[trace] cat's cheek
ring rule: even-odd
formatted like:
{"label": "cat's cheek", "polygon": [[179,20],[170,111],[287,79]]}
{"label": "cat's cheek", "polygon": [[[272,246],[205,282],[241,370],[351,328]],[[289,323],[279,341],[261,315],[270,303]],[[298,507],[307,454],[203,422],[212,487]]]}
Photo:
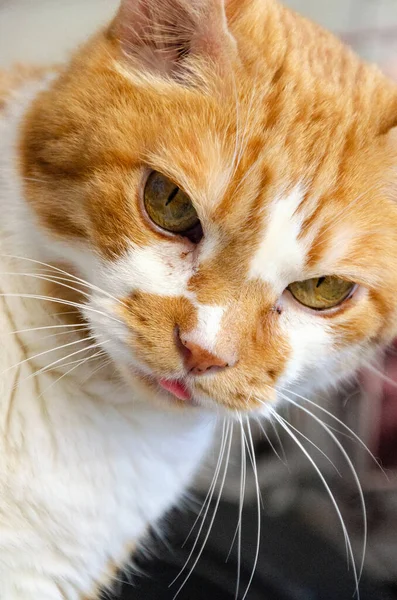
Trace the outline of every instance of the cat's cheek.
{"label": "cat's cheek", "polygon": [[326,368],[330,354],[332,354],[334,347],[334,340],[331,326],[316,315],[300,310],[286,302],[281,302],[282,312],[279,319],[279,325],[283,337],[289,344],[291,351],[284,370],[277,383],[278,386],[288,386],[302,380],[310,371]]}
{"label": "cat's cheek", "polygon": [[132,370],[137,368],[141,373],[150,372],[143,363],[141,363],[131,350],[131,332],[126,324],[119,318],[118,311],[118,301],[93,295],[82,310],[83,315],[85,319],[89,324],[91,334],[94,338],[99,350],[102,349],[113,361],[115,365],[119,365]]}

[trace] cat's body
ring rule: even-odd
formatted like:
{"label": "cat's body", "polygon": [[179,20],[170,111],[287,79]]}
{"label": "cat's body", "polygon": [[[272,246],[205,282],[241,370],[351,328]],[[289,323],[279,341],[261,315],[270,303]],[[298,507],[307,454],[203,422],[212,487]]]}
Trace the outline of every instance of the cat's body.
{"label": "cat's body", "polygon": [[[306,378],[310,387],[348,375],[381,344],[395,336],[396,309],[387,286],[396,279],[397,265],[386,266],[383,256],[397,245],[393,226],[397,212],[380,183],[395,161],[383,137],[397,119],[397,91],[375,70],[365,66],[329,36],[270,1],[230,2],[228,32],[221,0],[197,2],[197,13],[184,2],[165,0],[148,16],[139,1],[127,0],[109,33],[101,33],[82,50],[58,81],[56,72],[0,75],[0,290],[0,598],[7,600],[50,600],[95,598],[100,584],[108,584],[150,527],[181,496],[209,444],[216,418],[191,402],[211,408],[218,403],[227,411],[255,409],[274,398],[274,385],[289,385]],[[195,198],[204,231],[203,243],[181,236],[165,235],[148,223],[135,199],[142,173],[149,168],[167,173]],[[350,308],[323,316],[295,307],[284,288],[295,281],[323,275],[343,275],[360,283]],[[158,49],[155,38],[144,41],[145,19],[156,18],[171,7],[170,19],[181,25],[182,52],[167,39]],[[350,218],[362,226],[359,237],[338,218],[349,207],[348,193],[356,199],[368,191],[362,176],[369,174],[379,208],[373,217],[368,202],[352,208]],[[381,225],[391,238],[386,251],[375,235],[371,258],[378,270],[374,273],[362,260],[363,239]],[[106,349],[113,363],[103,365],[97,352]],[[261,48],[263,31],[269,31],[269,50]],[[174,402],[166,390],[174,390],[186,404]],[[129,23],[131,9],[137,30],[142,26],[141,39]],[[117,63],[119,37],[126,55]],[[257,102],[267,107],[262,120]],[[210,377],[196,377],[208,368]],[[91,360],[73,365],[82,356]]]}

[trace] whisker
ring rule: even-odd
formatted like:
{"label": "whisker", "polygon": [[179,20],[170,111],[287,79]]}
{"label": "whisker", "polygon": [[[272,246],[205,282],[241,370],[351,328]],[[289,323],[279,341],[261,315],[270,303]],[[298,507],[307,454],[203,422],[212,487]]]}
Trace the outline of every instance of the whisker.
{"label": "whisker", "polygon": [[[59,377],[42,391],[40,395],[39,395],[37,399],[38,399],[42,398],[45,393],[54,386],[65,377],[69,375],[76,369],[84,364],[88,361],[98,357],[98,355],[103,354],[102,350],[92,356],[87,357],[79,360],[77,361],[71,361],[79,363],[77,364],[70,369]],[[71,364],[73,363],[69,363],[67,364]],[[65,366],[67,365],[63,365],[61,366]]]}
{"label": "whisker", "polygon": [[[287,467],[288,467],[286,460],[283,460],[277,451],[268,434],[262,424],[259,418],[257,418],[256,421],[265,437],[267,442],[278,459]],[[276,432],[273,421],[272,423],[273,427]],[[279,435],[277,436],[281,443],[281,441]],[[285,456],[285,450],[284,452],[284,458]]]}
{"label": "whisker", "polygon": [[238,539],[237,562],[237,576],[236,587],[235,600],[237,600],[239,592],[241,575],[241,557],[242,535],[242,519],[246,485],[246,460],[245,439],[242,421],[242,419],[240,415],[241,451],[242,455],[241,460],[241,465],[242,473],[240,485],[239,515],[238,532]]}
{"label": "whisker", "polygon": [[[252,451],[250,445],[247,443],[246,447],[248,456],[250,460],[251,464],[257,459],[254,458],[256,457],[252,455]],[[264,508],[264,504],[261,491],[259,487],[259,495],[262,508]],[[244,436],[246,439],[245,433]]]}
{"label": "whisker", "polygon": [[78,340],[75,340],[66,344],[41,352],[31,357],[29,357],[12,366],[7,368],[7,369],[0,373],[0,376],[2,376],[8,372],[30,361],[45,355],[49,353],[69,347],[77,344],[82,343],[91,339],[95,339],[94,336],[90,336],[90,337]]}
{"label": "whisker", "polygon": [[[177,581],[184,571],[190,561],[198,542],[206,520],[210,507],[216,484],[218,480],[219,474],[223,460],[227,441],[227,436],[229,429],[229,423],[225,433],[225,422],[224,420],[224,430],[222,438],[222,442],[217,464],[212,482],[200,512],[201,514],[207,501],[207,504],[195,541],[189,555],[179,573],[170,584],[169,588]],[[189,537],[198,520],[198,516],[192,529],[189,533]]]}
{"label": "whisker", "polygon": [[269,421],[277,438],[277,440],[282,452],[284,463],[285,464],[288,469],[289,467],[288,462],[284,446],[279,433],[273,420],[270,417]]}
{"label": "whisker", "polygon": [[21,178],[25,181],[30,181],[37,182],[45,184],[49,184],[47,183],[49,182],[41,179],[29,177],[23,177]]}
{"label": "whisker", "polygon": [[87,305],[66,300],[49,296],[44,296],[32,294],[5,293],[4,293],[0,293],[0,297],[23,298],[28,298],[45,301],[51,302],[63,305],[75,307],[102,315],[111,320],[124,325],[122,321],[116,318],[112,315],[109,315],[103,312],[93,308]]}
{"label": "whisker", "polygon": [[58,280],[56,280],[52,277],[37,273],[9,272],[1,272],[0,275],[7,276],[22,276],[37,279],[42,281],[46,281],[50,283],[56,283],[56,284],[76,292],[83,295],[87,298],[90,298],[89,294],[79,289],[62,282]]}
{"label": "whisker", "polygon": [[275,412],[273,408],[268,406],[268,408],[280,425],[297,445],[312,465],[321,481],[334,507],[343,532],[348,553],[349,559],[352,565],[358,600],[360,598],[358,586],[359,586],[357,571],[354,559],[354,555],[350,539],[341,511],[329,485],[321,471],[312,457],[290,428],[285,419]]}
{"label": "whisker", "polygon": [[233,72],[233,90],[235,102],[236,129],[234,149],[233,155],[231,163],[231,172],[230,179],[232,179],[236,172],[238,166],[237,161],[239,147],[240,141],[240,124],[241,126],[240,119],[239,100],[236,81],[235,75]]}
{"label": "whisker", "polygon": [[397,388],[397,382],[383,373],[378,369],[371,364],[365,361],[364,360],[365,367],[373,373],[383,381],[387,383],[392,386]]}
{"label": "whisker", "polygon": [[[322,449],[306,436],[304,433],[294,426],[288,421],[287,420],[288,426],[313,447],[330,463],[336,472],[341,478],[343,476],[342,475],[340,471],[335,464]],[[283,394],[283,398],[285,398],[288,402],[289,400],[284,396]]]}
{"label": "whisker", "polygon": [[248,137],[247,135],[253,109],[255,97],[257,93],[257,86],[253,86],[252,92],[251,93],[251,97],[248,106],[247,113],[245,121],[244,129],[242,132],[240,143],[240,150],[236,162],[234,174],[237,170],[241,162],[243,154],[247,147],[248,143]]}
{"label": "whisker", "polygon": [[[61,367],[63,368],[67,366],[73,365],[77,363],[79,363],[85,360],[85,358],[81,358],[70,361],[69,361],[65,363],[62,363]],[[102,356],[107,356],[107,354],[104,350],[100,350],[99,352],[94,355],[89,357],[90,358],[95,358],[95,357],[99,358]],[[47,367],[45,371],[46,373],[54,370],[55,369],[51,367]],[[70,359],[70,355],[67,357],[65,357],[65,360],[69,357]],[[111,359],[109,359],[109,362],[111,362]]]}
{"label": "whisker", "polygon": [[366,451],[371,458],[387,479],[389,479],[386,472],[382,467],[379,462],[371,451],[358,434],[357,434],[340,419],[332,413],[320,405],[309,399],[297,393],[287,389],[281,388],[287,393],[291,394],[309,404],[313,406],[317,409],[326,414],[344,428]]}
{"label": "whisker", "polygon": [[[347,463],[355,481],[359,494],[363,515],[363,527],[364,531],[363,536],[363,542],[362,557],[357,584],[358,587],[363,572],[366,553],[368,532],[366,507],[364,495],[358,475],[353,463],[345,449],[334,433],[330,431],[326,424],[310,411],[298,403],[287,397],[285,397],[286,400],[307,414],[319,424],[331,438],[340,450]],[[358,589],[356,591],[358,594]]]}
{"label": "whisker", "polygon": [[72,278],[74,280],[86,285],[91,288],[101,293],[120,304],[126,307],[128,306],[119,299],[113,296],[108,292],[82,278],[78,277],[67,271],[55,266],[48,263],[25,257],[14,255],[2,254],[3,257],[18,260],[24,260],[28,262],[46,267],[53,271],[57,272]]}
{"label": "whisker", "polygon": [[202,545],[192,566],[184,580],[174,596],[174,600],[179,594],[182,590],[185,584],[194,570],[204,550],[206,544],[211,533],[213,524],[215,520],[223,490],[227,472],[229,464],[230,453],[233,434],[233,428],[230,422],[228,426],[226,437],[228,437],[227,447],[227,451],[225,459],[224,471],[223,472],[219,491],[218,496],[208,529],[204,539]]}
{"label": "whisker", "polygon": [[[63,328],[87,328],[87,324],[82,324],[76,323],[78,324],[72,324],[54,325],[38,327],[18,330],[7,332],[6,335],[17,335],[19,334],[45,330]],[[58,335],[56,332],[54,335]]]}
{"label": "whisker", "polygon": [[260,546],[261,534],[261,506],[260,489],[258,477],[254,446],[253,441],[249,419],[250,418],[246,417],[247,430],[248,432],[249,446],[247,443],[247,450],[251,447],[251,453],[249,452],[252,458],[251,457],[252,466],[254,474],[256,491],[257,499],[257,540],[254,561],[251,574],[244,594],[241,600],[245,600],[250,589],[253,578],[255,574],[258,562]]}
{"label": "whisker", "polygon": [[[62,368],[69,365],[77,361],[75,361],[64,363],[63,361],[67,360],[72,357],[83,352],[99,347],[103,344],[109,340],[105,340],[101,342],[96,342],[76,351],[58,359],[39,369],[33,373],[26,377],[27,380],[38,375],[52,371],[58,365]],[[102,348],[102,353],[106,354],[104,350]],[[77,359],[80,360],[85,360],[83,359]]]}
{"label": "whisker", "polygon": [[19,383],[23,382],[38,376],[42,373],[47,373],[51,371],[58,365],[61,367],[68,366],[72,362],[63,363],[63,361],[66,361],[76,355],[96,348],[100,346],[99,342],[88,346],[71,353],[70,353],[63,357],[49,364],[44,366],[43,368],[39,369],[23,378]]}
{"label": "whisker", "polygon": [[[215,467],[214,474],[207,493],[200,510],[185,540],[182,546],[183,547],[185,546],[196,526],[211,495],[212,499],[213,488],[215,487],[222,461],[223,457],[224,450],[226,443],[226,438],[225,434],[226,430],[226,421],[224,418],[223,423],[221,441],[220,449],[219,450],[217,463]],[[205,521],[208,508],[203,518],[202,527]],[[200,535],[201,531],[199,531],[198,536]],[[176,579],[170,584],[172,585]],[[193,546],[192,553],[194,550]],[[190,559],[189,555],[188,562]]]}
{"label": "whisker", "polygon": [[[243,486],[243,479],[244,481],[244,490],[245,488],[245,482],[244,478],[245,474],[244,472],[246,465],[243,461],[245,457],[245,448],[242,444],[242,434],[241,430],[242,426],[242,418],[240,414],[238,416],[238,421],[240,426],[241,450],[241,454],[240,461],[241,459],[240,470],[240,501],[241,503],[241,498]],[[238,512],[239,516],[235,531],[232,540],[228,554],[225,562],[227,563],[228,561],[238,534],[239,532],[240,518],[242,511],[242,507],[240,503]]]}
{"label": "whisker", "polygon": [[[93,377],[93,375],[102,369],[113,363],[113,359],[109,359],[105,361],[92,371],[89,374],[82,382],[82,384],[86,383],[87,381]],[[100,355],[99,357],[96,358],[100,358]]]}
{"label": "whisker", "polygon": [[56,337],[57,338],[63,336],[84,332],[82,329],[79,329],[75,328],[73,329],[69,329],[66,331],[58,332],[38,337],[40,338],[35,338],[36,343],[37,342],[42,342],[49,339]]}

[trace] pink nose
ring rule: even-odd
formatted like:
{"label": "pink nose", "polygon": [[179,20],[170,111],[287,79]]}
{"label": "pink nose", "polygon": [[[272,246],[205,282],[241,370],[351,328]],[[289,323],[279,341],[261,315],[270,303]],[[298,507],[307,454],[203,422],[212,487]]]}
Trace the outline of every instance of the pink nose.
{"label": "pink nose", "polygon": [[223,369],[228,367],[229,365],[222,359],[198,345],[183,338],[184,337],[179,337],[181,344],[182,344],[181,351],[184,361],[185,367],[190,374],[199,375],[218,369]]}

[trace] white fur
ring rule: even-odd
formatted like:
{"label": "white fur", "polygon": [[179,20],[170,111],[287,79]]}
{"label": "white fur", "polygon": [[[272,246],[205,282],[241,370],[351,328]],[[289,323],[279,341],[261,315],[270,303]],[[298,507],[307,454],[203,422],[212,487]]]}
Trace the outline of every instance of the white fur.
{"label": "white fur", "polygon": [[279,295],[288,284],[297,279],[303,268],[306,254],[306,248],[298,238],[301,229],[302,217],[296,212],[304,197],[304,190],[302,186],[298,185],[286,196],[277,197],[272,203],[263,224],[264,232],[262,241],[251,262],[249,274],[251,278],[258,278],[272,285]]}
{"label": "white fur", "polygon": [[197,326],[191,331],[184,335],[184,339],[194,343],[215,354],[218,337],[222,333],[221,328],[225,308],[221,306],[215,306],[205,305],[195,302],[194,303],[197,309]]}
{"label": "white fur", "polygon": [[182,296],[186,295],[188,283],[192,273],[192,253],[187,255],[185,259],[181,260],[181,249],[179,245],[171,242],[161,241],[163,242],[141,247],[135,247],[131,244],[130,250],[114,264],[108,266],[102,274],[101,286],[116,286],[115,293],[120,296],[125,296],[136,290],[141,292],[166,296]]}
{"label": "white fur", "polygon": [[314,365],[320,371],[327,367],[327,361],[333,346],[333,337],[329,326],[326,321],[317,315],[301,309],[292,301],[282,303],[283,311],[280,317],[280,323],[285,339],[287,339],[291,349],[284,372],[277,385],[290,384],[301,380],[303,376],[307,376],[306,371],[309,365],[312,369]]}
{"label": "white fur", "polygon": [[[95,371],[99,363],[89,362],[78,368],[62,367],[62,358],[85,347],[75,335],[47,337],[58,330],[19,333],[15,331],[62,324],[53,314],[51,303],[32,298],[10,297],[6,294],[44,294],[41,282],[34,278],[4,274],[12,272],[33,272],[32,263],[5,258],[8,253],[46,261],[61,255],[80,265],[82,274],[95,285],[108,283],[107,294],[117,293],[117,285],[113,288],[102,265],[102,273],[97,257],[78,248],[53,244],[44,237],[22,196],[20,183],[15,168],[18,123],[25,107],[37,90],[30,89],[14,104],[1,125],[0,146],[1,167],[0,172],[0,269],[1,277],[0,320],[0,598],[7,600],[74,600],[92,592],[110,560],[119,561],[127,558],[127,543],[138,543],[147,530],[178,499],[189,482],[211,438],[214,420],[202,411],[188,408],[183,412],[172,410],[164,396],[164,407],[151,408],[144,387],[128,385],[112,379],[112,369]],[[152,290],[176,292],[186,285],[165,277],[162,261],[153,258],[152,248],[142,252],[133,250],[130,263],[135,268],[157,266]],[[98,291],[92,295],[91,308],[106,309],[102,315],[90,313],[107,322],[108,330],[91,321],[100,330],[99,341],[112,336],[118,340],[126,333],[122,325],[105,317],[113,313],[117,302]],[[124,263],[112,282],[120,285],[129,268]],[[57,360],[56,370],[32,375]],[[67,348],[51,351],[55,346],[69,343]],[[69,360],[86,356],[83,351]],[[140,290],[144,284],[137,279]]]}

